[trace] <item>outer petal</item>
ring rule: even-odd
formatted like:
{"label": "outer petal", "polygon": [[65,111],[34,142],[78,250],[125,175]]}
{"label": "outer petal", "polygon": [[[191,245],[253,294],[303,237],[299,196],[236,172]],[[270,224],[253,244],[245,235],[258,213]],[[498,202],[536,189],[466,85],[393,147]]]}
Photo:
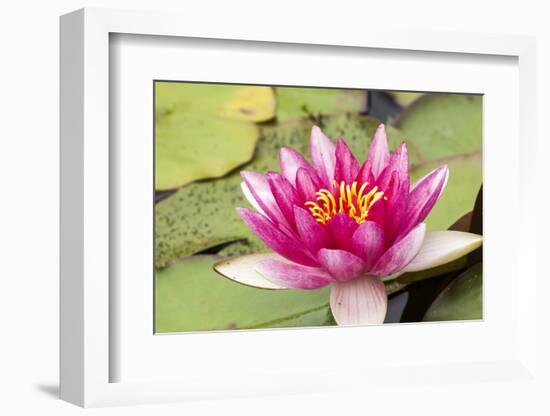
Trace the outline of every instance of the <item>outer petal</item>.
{"label": "outer petal", "polygon": [[296,183],[296,175],[299,168],[310,168],[309,164],[303,156],[295,150],[288,147],[281,147],[279,154],[279,159],[281,170],[281,174],[286,177],[294,187]]}
{"label": "outer petal", "polygon": [[422,223],[419,224],[404,237],[388,249],[386,251],[379,259],[369,273],[378,276],[386,276],[398,272],[411,262],[421,249],[426,233],[426,225]]}
{"label": "outer petal", "polygon": [[460,258],[481,246],[482,242],[482,236],[470,233],[457,231],[435,231],[427,233],[422,246],[418,254],[402,271],[407,272],[412,272],[434,268],[453,261]]}
{"label": "outer petal", "polygon": [[320,188],[320,180],[315,172],[312,170],[304,168],[299,168],[296,175],[296,187],[298,194],[298,196],[302,203],[309,201],[314,201],[316,198],[316,193]]}
{"label": "outer petal", "polygon": [[223,276],[242,284],[253,287],[268,289],[286,289],[286,286],[276,284],[262,276],[257,270],[257,266],[261,261],[270,260],[283,260],[282,257],[275,253],[261,253],[257,254],[246,255],[222,260],[214,264],[213,269]]}
{"label": "outer petal", "polygon": [[335,282],[331,288],[330,299],[331,310],[336,321],[340,325],[358,325],[381,324],[385,319],[387,308],[387,296],[384,284],[379,277],[371,276],[365,276],[348,282]]}
{"label": "outer petal", "polygon": [[324,227],[319,224],[312,216],[309,212],[302,208],[295,206],[294,208],[296,227],[301,240],[310,252],[316,255],[321,248],[326,248],[333,245],[331,237],[327,232]]}
{"label": "outer petal", "polygon": [[267,175],[271,191],[283,216],[293,228],[295,224],[294,217],[294,213],[293,206],[299,204],[298,194],[287,178],[277,173],[270,172]]}
{"label": "outer petal", "polygon": [[257,265],[256,270],[268,280],[272,281],[276,285],[298,289],[315,289],[323,287],[331,283],[333,279],[327,272],[319,268],[309,267],[278,260],[264,260]]}
{"label": "outer petal", "polygon": [[338,213],[328,221],[325,227],[328,232],[335,242],[338,248],[349,251],[351,251],[351,237],[359,226],[356,221],[352,219],[346,214],[342,213]]}
{"label": "outer petal", "polygon": [[266,215],[276,224],[278,224],[290,229],[290,225],[282,213],[272,193],[267,177],[256,172],[242,171],[241,176],[246,184],[247,187],[257,204]]}
{"label": "outer petal", "polygon": [[434,170],[425,176],[419,181],[415,185],[411,191],[409,197],[407,211],[405,215],[405,220],[401,229],[401,235],[405,234],[413,227],[424,220],[436,203],[445,187],[448,177],[448,169],[446,165]]}
{"label": "outer petal", "polygon": [[330,187],[334,179],[335,166],[336,160],[334,143],[323,133],[319,127],[315,126],[311,130],[310,146],[311,158],[313,166],[326,187]]}
{"label": "outer petal", "polygon": [[238,213],[256,235],[269,247],[274,251],[286,258],[292,261],[309,266],[317,266],[318,264],[297,239],[293,239],[275,227],[275,225],[262,215],[244,208],[237,208]]}
{"label": "outer petal", "polygon": [[241,182],[241,189],[245,197],[251,206],[258,212],[262,214],[267,217],[268,217],[256,200],[245,182]]}
{"label": "outer petal", "polygon": [[358,174],[359,168],[359,163],[343,139],[338,139],[336,147],[335,181],[339,184],[342,180],[346,183],[352,183]]}
{"label": "outer petal", "polygon": [[[360,183],[367,182],[371,182],[377,178],[389,162],[390,158],[390,154],[384,125],[380,124],[377,129],[369,146],[367,159],[361,169],[357,179]],[[372,176],[372,180],[368,179],[371,174]]]}
{"label": "outer petal", "polygon": [[318,253],[317,257],[320,264],[332,275],[335,280],[342,281],[347,281],[355,278],[361,275],[365,270],[365,264],[363,260],[357,256],[347,251],[336,249],[321,249]]}
{"label": "outer petal", "polygon": [[357,228],[351,239],[351,246],[353,253],[361,257],[365,262],[367,271],[369,270],[383,253],[384,249],[384,228],[379,224],[372,221],[366,221]]}

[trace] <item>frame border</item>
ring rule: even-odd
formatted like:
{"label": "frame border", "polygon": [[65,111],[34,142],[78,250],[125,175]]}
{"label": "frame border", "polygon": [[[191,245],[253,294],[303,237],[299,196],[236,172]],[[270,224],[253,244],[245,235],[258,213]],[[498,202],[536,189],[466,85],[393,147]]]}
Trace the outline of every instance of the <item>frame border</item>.
{"label": "frame border", "polygon": [[[536,177],[536,46],[534,37],[486,34],[439,32],[417,30],[391,31],[368,28],[342,27],[337,41],[321,28],[306,31],[291,27],[281,31],[273,23],[249,21],[248,26],[236,28],[222,16],[213,16],[214,21],[206,28],[196,16],[160,12],[93,9],[79,9],[60,18],[60,334],[60,398],[83,407],[177,401],[209,398],[208,394],[186,393],[185,389],[192,382],[128,383],[109,383],[109,179],[109,34],[114,33],[305,44],[436,52],[516,56],[519,64],[519,136],[521,145],[518,150],[521,167],[521,193],[520,244],[529,244],[536,241],[537,218],[528,208],[536,205],[536,183],[526,179]],[[518,288],[518,297],[528,300],[531,310],[519,309],[521,320],[520,332],[521,344],[519,360],[502,363],[520,377],[532,378],[536,372],[536,322],[526,318],[536,315],[536,305],[532,289],[537,279],[535,249],[529,259],[521,259],[528,268],[522,271],[526,279],[525,284]],[[444,365],[459,374],[473,370],[467,364],[460,368]],[[482,363],[483,368],[491,367],[491,363]],[[367,378],[374,378],[375,370]]]}

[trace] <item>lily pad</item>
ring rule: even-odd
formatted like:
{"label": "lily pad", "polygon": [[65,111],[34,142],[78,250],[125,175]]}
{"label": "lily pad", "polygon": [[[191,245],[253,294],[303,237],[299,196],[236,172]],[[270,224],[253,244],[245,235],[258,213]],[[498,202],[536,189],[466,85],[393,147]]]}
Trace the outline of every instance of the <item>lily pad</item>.
{"label": "lily pad", "polygon": [[220,258],[215,256],[193,256],[155,273],[155,332],[160,333],[191,331],[246,329],[263,328],[320,326],[326,323],[329,310],[328,302],[329,296],[329,288],[314,290],[264,290],[248,287],[223,278],[213,270],[212,265]]}
{"label": "lily pad", "polygon": [[259,134],[258,127],[251,123],[191,114],[174,113],[165,116],[156,124],[156,163],[155,186],[157,190],[174,189],[199,179],[219,177],[247,161],[252,157]]}
{"label": "lily pad", "polygon": [[407,107],[417,100],[426,93],[409,92],[393,91],[389,93],[397,104],[402,107]]}
{"label": "lily pad", "polygon": [[366,111],[367,107],[367,90],[361,90],[340,89],[326,88],[276,87],[277,107],[277,120],[280,122],[305,117],[339,113],[352,112],[357,113]]}
{"label": "lily pad", "polygon": [[155,185],[156,190],[166,190],[178,188],[196,180],[219,177],[249,160],[253,153],[259,134],[258,128],[253,122],[264,121],[274,117],[276,105],[275,97],[272,87],[267,87],[161,82],[156,82],[155,87],[155,103],[156,117],[155,130],[156,162]]}
{"label": "lily pad", "polygon": [[423,321],[436,321],[467,320],[482,319],[483,315],[482,294],[482,265],[479,263],[467,270],[458,277],[446,287],[429,308],[424,317]]}
{"label": "lily pad", "polygon": [[[243,254],[266,251],[266,248],[248,228],[235,211],[235,207],[249,207],[248,203],[242,194],[240,184],[242,180],[238,170],[217,180],[191,183],[155,206],[156,222],[155,237],[156,257],[156,268],[163,268],[173,260],[194,254],[228,242],[239,241],[239,244],[228,246],[219,253],[229,255]],[[306,155],[309,153],[309,135],[313,123],[307,119],[278,126],[263,127],[252,161],[238,169],[265,172],[278,169],[278,151],[283,146],[289,146]],[[323,127],[328,134],[337,137],[343,134],[352,149],[361,158],[366,157],[368,144],[379,122],[368,117],[349,115],[326,117],[323,121]],[[388,127],[388,134],[393,148],[403,139],[397,130]]]}
{"label": "lily pad", "polygon": [[478,95],[450,94],[426,94],[411,105],[400,117],[397,121],[396,126],[408,139],[415,143],[416,147],[420,150],[419,157],[421,161],[432,161],[437,159],[461,157],[470,154],[481,154],[482,144],[482,97]]}
{"label": "lily pad", "polygon": [[482,162],[480,153],[475,153],[464,155],[457,155],[448,159],[435,162],[423,163],[411,170],[411,181],[415,182],[432,170],[443,164],[447,164],[449,169],[449,178],[445,189],[440,198],[425,221],[429,230],[437,230],[446,229],[453,224],[454,221],[473,209],[477,194],[482,181]]}
{"label": "lily pad", "polygon": [[155,82],[155,107],[158,118],[168,114],[176,113],[185,114],[197,114],[208,115],[212,117],[218,116],[234,120],[257,122],[269,120],[275,116],[276,102],[274,91],[272,87],[217,84],[209,84],[178,82]]}

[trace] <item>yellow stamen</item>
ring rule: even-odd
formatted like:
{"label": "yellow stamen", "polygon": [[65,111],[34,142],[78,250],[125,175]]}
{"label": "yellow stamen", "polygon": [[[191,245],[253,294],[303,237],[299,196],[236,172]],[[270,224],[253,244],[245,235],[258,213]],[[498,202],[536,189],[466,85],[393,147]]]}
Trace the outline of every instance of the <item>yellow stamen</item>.
{"label": "yellow stamen", "polygon": [[316,194],[316,202],[310,201],[304,203],[309,209],[316,221],[322,224],[326,224],[337,213],[345,213],[359,224],[367,221],[369,209],[378,201],[383,197],[383,192],[378,190],[377,186],[373,187],[366,195],[364,192],[368,185],[366,182],[362,184],[357,193],[357,188],[359,184],[355,181],[350,185],[342,181],[339,185],[335,182],[333,188],[337,190],[338,196],[338,204],[334,194],[330,191],[326,189],[319,190]]}

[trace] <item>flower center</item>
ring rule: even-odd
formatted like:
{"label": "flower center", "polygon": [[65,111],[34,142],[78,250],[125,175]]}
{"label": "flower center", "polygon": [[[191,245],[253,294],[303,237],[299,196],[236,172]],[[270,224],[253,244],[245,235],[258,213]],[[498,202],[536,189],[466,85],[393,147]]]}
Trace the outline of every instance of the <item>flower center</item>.
{"label": "flower center", "polygon": [[383,197],[383,192],[378,190],[377,186],[373,187],[368,193],[364,193],[368,185],[368,182],[363,183],[357,192],[358,182],[354,182],[350,185],[342,181],[339,187],[335,181],[333,186],[336,190],[334,193],[326,189],[322,189],[317,192],[316,202],[310,201],[305,203],[312,215],[318,223],[325,224],[334,216],[338,213],[345,213],[359,224],[365,222],[368,216],[368,211],[377,201]]}

